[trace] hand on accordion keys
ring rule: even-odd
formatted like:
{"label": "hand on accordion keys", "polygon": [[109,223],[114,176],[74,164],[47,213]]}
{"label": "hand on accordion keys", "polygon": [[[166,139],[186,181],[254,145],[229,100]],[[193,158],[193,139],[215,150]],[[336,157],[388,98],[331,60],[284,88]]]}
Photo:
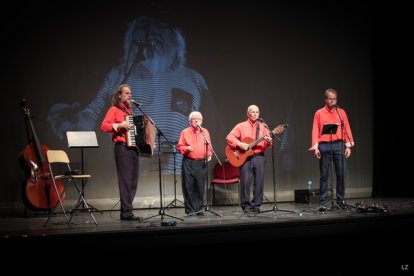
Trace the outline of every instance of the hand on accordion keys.
{"label": "hand on accordion keys", "polygon": [[128,130],[126,134],[127,147],[138,147],[141,156],[152,157],[154,149],[156,148],[155,138],[156,134],[156,128],[152,123],[147,116],[137,115],[139,116],[129,116],[129,115],[125,117],[125,126]]}
{"label": "hand on accordion keys", "polygon": [[126,121],[124,121],[117,126],[120,128],[124,128],[128,130],[132,128],[133,128],[134,125]]}

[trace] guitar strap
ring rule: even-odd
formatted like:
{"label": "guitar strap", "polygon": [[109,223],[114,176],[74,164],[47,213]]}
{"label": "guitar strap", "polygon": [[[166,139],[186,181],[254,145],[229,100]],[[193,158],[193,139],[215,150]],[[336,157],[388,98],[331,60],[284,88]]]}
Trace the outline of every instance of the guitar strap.
{"label": "guitar strap", "polygon": [[259,139],[260,131],[260,123],[261,122],[257,121],[256,130],[256,140]]}

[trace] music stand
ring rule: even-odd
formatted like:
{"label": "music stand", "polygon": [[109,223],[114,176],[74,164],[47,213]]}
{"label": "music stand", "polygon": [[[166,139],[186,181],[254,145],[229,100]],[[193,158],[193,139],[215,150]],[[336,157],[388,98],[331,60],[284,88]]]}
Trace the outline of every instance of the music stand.
{"label": "music stand", "polygon": [[328,134],[330,134],[331,138],[331,142],[332,141],[332,137],[333,133],[336,133],[337,132],[338,124],[326,124],[328,123],[324,124],[321,135]]}
{"label": "music stand", "polygon": [[[68,144],[68,148],[81,148],[81,174],[85,173],[84,172],[84,148],[99,148],[95,131],[68,131],[66,132]],[[103,212],[92,205],[88,203],[89,208],[93,211],[97,211],[103,214]],[[84,198],[84,192],[85,182],[82,178],[81,189],[81,193]],[[85,203],[81,200],[75,208],[81,204],[84,209],[86,208]]]}
{"label": "music stand", "polygon": [[331,200],[316,209],[316,211],[324,210],[329,204],[331,204],[331,208],[326,210],[332,210],[333,207],[337,207],[338,210],[341,210],[341,208],[334,199],[333,178],[333,170],[334,164],[332,164],[333,162],[333,150],[332,146],[333,138],[332,138],[334,133],[336,133],[338,128],[338,124],[329,124],[327,123],[323,125],[323,128],[321,133],[322,135],[326,134],[330,134],[330,158],[331,156],[330,165],[330,184]]}

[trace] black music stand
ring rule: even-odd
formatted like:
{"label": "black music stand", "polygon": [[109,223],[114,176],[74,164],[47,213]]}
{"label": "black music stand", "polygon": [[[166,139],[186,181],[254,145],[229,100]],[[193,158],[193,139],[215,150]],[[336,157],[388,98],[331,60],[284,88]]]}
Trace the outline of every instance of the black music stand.
{"label": "black music stand", "polygon": [[[334,206],[338,209],[336,210],[341,210],[341,207],[339,206],[334,198],[333,179],[333,171],[334,167],[333,160],[333,151],[332,146],[333,138],[332,138],[334,133],[336,133],[338,128],[338,124],[324,124],[321,134],[323,135],[325,134],[329,134],[330,136],[330,158],[331,156],[330,164],[330,186],[331,200],[324,204],[324,205],[320,206],[315,210],[317,211],[326,210],[332,211]],[[327,205],[331,204],[331,208],[327,209]]]}
{"label": "black music stand", "polygon": [[[84,148],[99,148],[95,131],[68,131],[66,132],[68,144],[68,148],[81,148],[81,174],[85,173],[84,172]],[[103,212],[92,205],[88,203],[89,209],[93,211],[97,211],[103,214]],[[84,192],[85,182],[82,178],[81,189],[81,193],[84,198]],[[79,205],[81,204],[83,209],[87,209],[83,201],[77,203]],[[76,207],[80,207],[76,205],[75,209],[76,211]]]}

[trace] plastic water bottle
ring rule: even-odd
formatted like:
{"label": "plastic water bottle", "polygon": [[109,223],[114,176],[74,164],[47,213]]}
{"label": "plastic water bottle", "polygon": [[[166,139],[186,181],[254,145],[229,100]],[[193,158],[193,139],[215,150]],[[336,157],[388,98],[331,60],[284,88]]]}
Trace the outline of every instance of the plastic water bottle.
{"label": "plastic water bottle", "polygon": [[310,178],[309,178],[307,182],[307,185],[308,191],[311,191],[312,187],[312,182]]}

